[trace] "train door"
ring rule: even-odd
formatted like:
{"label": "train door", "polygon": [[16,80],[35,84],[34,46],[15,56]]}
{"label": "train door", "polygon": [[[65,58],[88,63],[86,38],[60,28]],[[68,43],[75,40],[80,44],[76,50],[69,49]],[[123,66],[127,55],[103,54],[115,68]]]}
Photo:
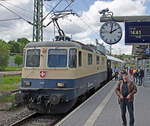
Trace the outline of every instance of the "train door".
{"label": "train door", "polygon": [[112,76],[112,74],[111,61],[109,60],[107,60],[107,80],[111,80]]}

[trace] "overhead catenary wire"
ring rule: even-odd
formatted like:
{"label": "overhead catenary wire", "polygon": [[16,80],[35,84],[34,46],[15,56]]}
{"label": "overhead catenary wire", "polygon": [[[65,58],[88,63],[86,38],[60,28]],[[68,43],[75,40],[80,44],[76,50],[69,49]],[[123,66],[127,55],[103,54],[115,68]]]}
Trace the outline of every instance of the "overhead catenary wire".
{"label": "overhead catenary wire", "polygon": [[100,35],[96,32],[95,31],[93,28],[94,27],[91,27],[85,20],[84,22],[84,18],[83,20],[78,14],[77,16],[87,27],[97,35],[99,36]]}
{"label": "overhead catenary wire", "polygon": [[[89,30],[93,31],[98,37],[99,35],[96,31],[95,33],[95,29],[91,26],[83,19],[80,17],[82,16],[80,16],[74,11],[75,12],[77,17],[87,26]],[[87,6],[86,1],[84,4],[82,0],[83,5],[88,9],[88,4]],[[90,20],[87,16],[86,18],[89,20]],[[85,5],[86,3],[86,7]]]}
{"label": "overhead catenary wire", "polygon": [[[57,11],[58,13],[65,12],[65,9],[67,11],[66,9],[74,2],[74,0],[70,0],[72,1],[61,11]],[[50,25],[53,21],[53,18],[52,21],[50,21],[47,25],[43,26],[46,27]],[[49,17],[52,18],[54,16]],[[70,11],[70,10],[69,9],[68,13]],[[54,12],[53,10],[51,13]],[[56,16],[55,13],[54,15]],[[61,18],[63,17],[58,17]],[[72,12],[72,9],[71,11]],[[74,13],[72,13],[72,14],[73,14]],[[65,15],[64,14],[64,16],[65,16]]]}
{"label": "overhead catenary wire", "polygon": [[32,12],[28,10],[16,5],[12,3],[9,2],[11,1],[7,1],[3,0],[5,1],[1,1],[12,6],[16,8],[18,8],[24,11],[25,12],[32,14],[30,13]]}
{"label": "overhead catenary wire", "polygon": [[[53,12],[54,12],[55,8],[64,0],[60,0],[52,9],[42,20],[43,22],[48,16],[49,15]],[[65,11],[74,1],[75,0],[71,0],[71,2],[61,11]],[[48,24],[50,24],[49,22]],[[47,24],[46,26],[48,26]]]}
{"label": "overhead catenary wire", "polygon": [[[85,21],[78,15],[76,14],[79,19],[85,24],[86,24],[86,26],[98,36],[100,35],[96,32],[95,33],[95,29],[92,28],[94,27],[92,27]],[[51,21],[44,27],[46,27],[53,22]],[[74,0],[70,0],[73,1],[70,3],[69,3],[69,5],[67,6],[68,8],[71,4],[71,3],[75,1]],[[69,1],[65,0],[67,3],[68,3],[68,2]],[[66,9],[66,8],[65,7],[65,9]]]}
{"label": "overhead catenary wire", "polygon": [[[80,17],[80,21],[81,19],[88,27],[89,28],[95,33],[99,36],[100,35],[96,32],[95,31],[89,24],[82,19]],[[84,7],[88,9],[89,8],[86,2],[83,3],[83,1],[81,1]],[[90,19],[86,16],[85,16],[88,20],[92,20]]]}
{"label": "overhead catenary wire", "polygon": [[[66,4],[69,4],[68,0],[64,0],[68,3]],[[70,9],[71,11],[71,7],[69,7]],[[73,1],[74,1],[75,0],[73,0]]]}
{"label": "overhead catenary wire", "polygon": [[6,9],[20,18],[28,23],[33,25],[34,24],[23,17],[18,14],[14,11],[10,9],[1,3],[0,2],[0,6],[4,7]]}
{"label": "overhead catenary wire", "polygon": [[47,11],[47,9],[51,10],[49,9],[53,7],[52,5],[47,3],[48,2],[44,2],[44,5]]}
{"label": "overhead catenary wire", "polygon": [[54,10],[63,0],[60,0],[51,10],[41,21],[44,21]]}
{"label": "overhead catenary wire", "polygon": [[[71,0],[71,2],[65,7],[63,11],[67,9],[74,1],[75,0]],[[69,2],[67,0],[65,1]]]}
{"label": "overhead catenary wire", "polygon": [[7,21],[16,20],[20,20],[22,18],[11,18],[9,19],[0,19],[0,21]]}

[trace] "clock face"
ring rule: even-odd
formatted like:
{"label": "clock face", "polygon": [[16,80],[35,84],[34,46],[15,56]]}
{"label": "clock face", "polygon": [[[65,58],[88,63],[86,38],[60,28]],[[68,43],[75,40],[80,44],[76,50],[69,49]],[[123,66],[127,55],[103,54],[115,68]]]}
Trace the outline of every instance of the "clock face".
{"label": "clock face", "polygon": [[122,37],[122,30],[119,24],[115,22],[107,22],[103,24],[100,30],[100,35],[103,41],[107,43],[108,44],[114,44],[120,41]]}

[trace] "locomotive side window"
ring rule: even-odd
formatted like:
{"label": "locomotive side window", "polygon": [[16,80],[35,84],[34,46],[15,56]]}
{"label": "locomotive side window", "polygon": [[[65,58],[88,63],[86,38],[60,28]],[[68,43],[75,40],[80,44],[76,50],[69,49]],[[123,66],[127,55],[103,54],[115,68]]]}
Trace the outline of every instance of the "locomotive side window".
{"label": "locomotive side window", "polygon": [[77,64],[77,50],[73,48],[69,50],[69,67],[72,68],[76,68]]}
{"label": "locomotive side window", "polygon": [[102,65],[104,65],[105,61],[104,57],[102,57]]}
{"label": "locomotive side window", "polygon": [[49,49],[48,52],[48,67],[66,67],[67,65],[67,50],[65,49]]}
{"label": "locomotive side window", "polygon": [[91,65],[92,63],[92,54],[88,54],[88,65]]}
{"label": "locomotive side window", "polygon": [[26,63],[26,67],[39,67],[40,65],[40,49],[29,49],[28,51],[27,49]]}
{"label": "locomotive side window", "polygon": [[79,50],[78,57],[79,66],[82,66],[82,52],[80,51]]}
{"label": "locomotive side window", "polygon": [[100,62],[100,57],[98,56],[96,56],[96,63],[99,64]]}

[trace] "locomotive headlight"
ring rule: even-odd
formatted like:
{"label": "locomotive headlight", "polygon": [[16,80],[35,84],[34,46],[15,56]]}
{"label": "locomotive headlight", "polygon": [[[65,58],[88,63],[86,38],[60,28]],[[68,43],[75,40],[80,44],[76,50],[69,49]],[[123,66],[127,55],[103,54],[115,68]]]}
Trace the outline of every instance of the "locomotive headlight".
{"label": "locomotive headlight", "polygon": [[31,86],[31,82],[27,81],[24,81],[24,85],[27,86]]}
{"label": "locomotive headlight", "polygon": [[65,86],[64,83],[57,83],[57,87],[64,87]]}

